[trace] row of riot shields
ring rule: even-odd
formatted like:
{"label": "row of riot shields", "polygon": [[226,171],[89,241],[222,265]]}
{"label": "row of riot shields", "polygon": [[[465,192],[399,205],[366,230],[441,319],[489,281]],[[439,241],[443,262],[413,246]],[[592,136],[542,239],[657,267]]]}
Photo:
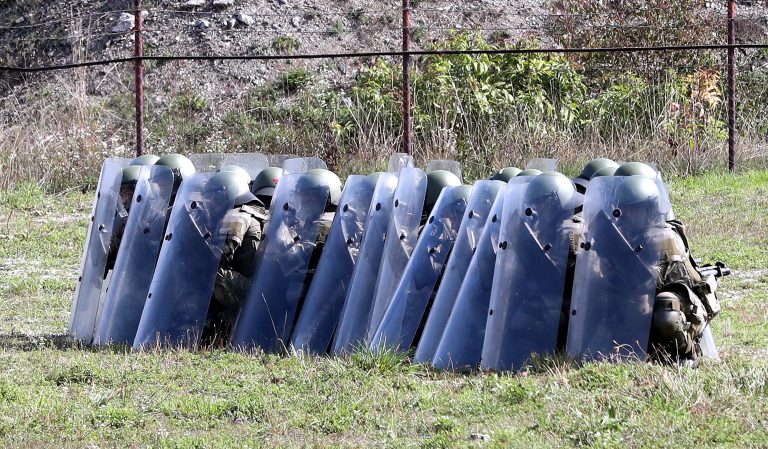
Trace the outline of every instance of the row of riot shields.
{"label": "row of riot shields", "polygon": [[[522,176],[508,181],[478,181],[472,186],[445,187],[431,211],[423,210],[428,175],[405,156],[396,156],[386,172],[369,176],[350,175],[331,221],[325,208],[328,190],[307,183],[305,173],[314,168],[325,168],[321,160],[292,158],[284,161],[284,174],[276,188],[249,289],[227,342],[238,350],[280,352],[292,349],[318,354],[348,354],[359,349],[415,351],[414,360],[443,369],[482,368],[494,370],[519,370],[539,355],[562,353],[580,359],[644,356],[648,345],[661,250],[670,204],[662,180],[645,178],[652,186],[647,196],[627,204],[625,192],[639,177],[599,177],[591,181],[585,195],[552,190],[541,192],[535,176]],[[105,162],[83,260],[83,274],[77,288],[69,332],[83,342],[131,344],[135,347],[198,345],[206,321],[225,235],[220,231],[223,218],[234,205],[212,173],[200,173],[184,180],[168,215],[173,176],[163,167],[144,167],[134,193],[120,249],[107,289],[105,283],[109,235],[118,206],[119,175],[123,160]],[[431,166],[460,173],[458,167],[444,161]],[[552,170],[551,161],[532,161],[535,166]],[[707,344],[714,349],[709,331]]]}

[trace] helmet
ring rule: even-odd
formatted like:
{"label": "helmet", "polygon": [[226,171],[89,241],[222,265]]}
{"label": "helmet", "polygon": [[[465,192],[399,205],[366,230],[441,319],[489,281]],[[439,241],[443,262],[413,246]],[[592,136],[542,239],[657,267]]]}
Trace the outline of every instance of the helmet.
{"label": "helmet", "polygon": [[375,184],[376,184],[380,175],[384,173],[385,172],[376,171],[378,172],[374,172],[368,175],[368,178]]}
{"label": "helmet", "polygon": [[500,170],[488,179],[493,180],[497,180],[507,182],[512,178],[519,174],[522,170],[516,167],[507,167]]}
{"label": "helmet", "polygon": [[251,186],[251,190],[255,195],[266,196],[272,196],[279,180],[283,173],[282,168],[276,167],[268,167],[259,172],[259,173],[253,181]]}
{"label": "helmet", "polygon": [[429,213],[437,200],[444,187],[461,185],[461,182],[455,174],[446,170],[435,170],[427,173],[427,186],[424,204],[424,210],[425,214]]}
{"label": "helmet", "polygon": [[342,183],[338,176],[334,173],[326,169],[316,168],[308,171],[307,173],[319,176],[323,180],[324,184],[328,187],[330,196],[329,203],[338,207],[342,192]]}
{"label": "helmet", "polygon": [[231,164],[227,164],[220,167],[216,172],[227,173],[231,173],[235,174],[243,179],[246,185],[250,185],[251,181],[250,176],[247,171],[239,166]]}
{"label": "helmet", "polygon": [[520,177],[521,176],[537,176],[543,173],[541,170],[535,169],[525,169],[518,173],[516,176]]}
{"label": "helmet", "polygon": [[594,172],[591,177],[590,180],[596,178],[596,177],[609,176],[613,176],[616,171],[617,171],[618,167],[618,165],[616,166],[607,166],[600,169]]}
{"label": "helmet", "polygon": [[613,176],[629,176],[638,175],[647,177],[652,178],[656,178],[657,174],[653,168],[646,164],[638,162],[630,162],[622,164],[615,172]]}
{"label": "helmet", "polygon": [[604,158],[597,158],[588,162],[584,167],[578,177],[579,178],[587,180],[591,179],[596,172],[602,169],[611,167],[618,168],[619,164],[614,161],[610,159]]}
{"label": "helmet", "polygon": [[616,190],[616,208],[613,213],[614,217],[620,218],[623,223],[622,228],[626,231],[625,236],[634,234],[639,235],[645,232],[656,221],[661,219],[659,208],[660,193],[654,179],[643,176],[627,176]]}
{"label": "helmet", "polygon": [[160,159],[158,156],[151,154],[146,154],[133,159],[129,165],[134,166],[149,165],[153,165]]}
{"label": "helmet", "polygon": [[218,172],[211,177],[208,181],[209,185],[219,187],[225,189],[227,199],[235,203],[241,195],[250,192],[247,182],[243,178],[242,176],[237,173],[229,172]]}
{"label": "helmet", "polygon": [[557,201],[560,207],[564,209],[572,206],[576,191],[573,183],[569,178],[562,174],[557,172],[545,172],[531,180],[525,192],[525,199],[526,203],[536,203],[542,205],[546,202]]}
{"label": "helmet", "polygon": [[654,180],[643,176],[629,176],[621,184],[618,189],[617,196],[617,205],[622,206],[628,206],[639,204],[645,204],[649,201],[658,201],[660,193],[658,188]]}
{"label": "helmet", "polygon": [[141,167],[137,165],[130,165],[122,170],[122,177],[121,184],[137,183],[139,175]]}
{"label": "helmet", "polygon": [[161,157],[155,162],[155,165],[167,166],[174,172],[174,178],[182,180],[190,176],[196,172],[194,165],[188,158],[182,155],[173,153],[175,154],[168,154]]}

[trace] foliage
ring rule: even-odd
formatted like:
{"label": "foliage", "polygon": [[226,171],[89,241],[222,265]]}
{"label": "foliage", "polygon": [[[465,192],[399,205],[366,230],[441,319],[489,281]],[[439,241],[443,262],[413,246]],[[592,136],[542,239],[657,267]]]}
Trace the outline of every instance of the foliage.
{"label": "foliage", "polygon": [[296,50],[300,48],[301,44],[297,39],[290,36],[284,36],[282,35],[275,38],[272,43],[272,48],[276,50],[281,53],[284,53],[289,51]]}

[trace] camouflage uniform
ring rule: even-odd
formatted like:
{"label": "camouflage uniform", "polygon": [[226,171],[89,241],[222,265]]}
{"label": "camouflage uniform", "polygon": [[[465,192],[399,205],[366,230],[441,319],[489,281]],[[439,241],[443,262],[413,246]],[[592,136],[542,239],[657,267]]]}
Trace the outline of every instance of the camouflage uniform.
{"label": "camouflage uniform", "polygon": [[[696,344],[705,327],[720,311],[720,305],[715,294],[717,284],[713,276],[703,277],[698,270],[697,262],[692,258],[684,226],[680,221],[673,220],[666,223],[661,246],[662,259],[659,266],[660,275],[657,284],[657,298],[654,305],[654,324],[651,335],[651,349],[661,350],[674,357],[697,358]],[[674,331],[669,328],[669,322],[675,322]],[[676,296],[662,294],[666,292],[672,293]]]}
{"label": "camouflage uniform", "polygon": [[267,212],[261,204],[256,201],[238,206],[227,213],[224,219],[221,232],[226,235],[223,251],[217,275],[211,304],[208,316],[209,325],[219,325],[226,328],[231,328],[238,313],[241,303],[248,292],[256,261],[256,254],[259,244],[262,239],[262,231],[267,219]]}

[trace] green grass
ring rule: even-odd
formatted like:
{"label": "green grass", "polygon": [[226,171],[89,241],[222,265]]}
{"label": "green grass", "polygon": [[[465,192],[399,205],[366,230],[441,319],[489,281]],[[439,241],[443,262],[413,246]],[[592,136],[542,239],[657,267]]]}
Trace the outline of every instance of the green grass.
{"label": "green grass", "polygon": [[[46,195],[28,186],[0,194],[0,406],[0,446],[5,447],[145,447],[174,448],[306,446],[469,447],[760,447],[768,440],[768,232],[764,223],[768,210],[768,171],[733,176],[713,174],[668,181],[676,213],[688,224],[695,255],[709,261],[721,259],[736,271],[720,285],[724,310],[713,326],[724,361],[695,368],[636,364],[591,364],[578,369],[563,361],[547,360],[524,375],[446,374],[411,365],[399,355],[362,352],[346,359],[235,354],[222,351],[176,351],[136,353],[120,348],[95,350],[69,346],[63,338],[93,194]],[[490,442],[470,436],[490,435]]]}

